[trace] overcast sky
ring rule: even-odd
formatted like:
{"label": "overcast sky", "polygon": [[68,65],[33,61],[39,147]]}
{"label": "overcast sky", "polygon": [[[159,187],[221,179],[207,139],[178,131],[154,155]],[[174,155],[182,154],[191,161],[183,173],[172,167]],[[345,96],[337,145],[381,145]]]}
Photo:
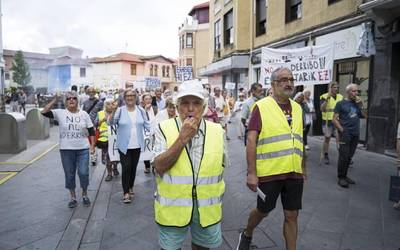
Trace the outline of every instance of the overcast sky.
{"label": "overcast sky", "polygon": [[50,47],[69,45],[83,49],[85,55],[90,57],[99,56],[105,56],[121,52],[127,52],[144,55],[151,55],[160,54],[174,58],[178,58],[178,28],[183,22],[194,5],[204,2],[206,0],[2,0],[3,48],[8,49],[47,53]]}

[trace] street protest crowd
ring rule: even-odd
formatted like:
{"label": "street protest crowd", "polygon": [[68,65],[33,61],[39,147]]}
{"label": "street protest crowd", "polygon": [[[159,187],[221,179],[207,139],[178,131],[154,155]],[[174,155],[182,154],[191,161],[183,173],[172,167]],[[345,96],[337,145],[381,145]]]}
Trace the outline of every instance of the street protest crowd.
{"label": "street protest crowd", "polygon": [[[222,242],[221,228],[223,196],[225,190],[224,169],[229,166],[227,141],[231,139],[226,134],[232,124],[239,127],[237,137],[242,140],[245,146],[247,161],[247,187],[258,194],[256,207],[250,212],[247,225],[240,234],[237,249],[250,249],[254,229],[275,207],[280,195],[284,214],[283,231],[287,249],[295,249],[298,231],[298,214],[302,207],[303,184],[307,178],[306,151],[311,149],[306,140],[315,116],[314,101],[307,90],[296,93],[292,71],[287,68],[278,68],[271,73],[271,87],[265,90],[260,83],[251,84],[249,91],[241,89],[235,95],[227,90],[201,83],[196,80],[185,81],[172,91],[158,89],[146,91],[129,88],[108,92],[104,91],[96,92],[94,88],[88,87],[79,95],[75,86],[63,95],[65,109],[51,109],[63,97],[58,94],[42,110],[43,115],[58,121],[60,134],[60,153],[65,176],[65,186],[70,192],[69,208],[75,208],[78,204],[75,188],[75,176],[77,171],[82,189],[82,204],[87,207],[91,205],[87,192],[90,165],[105,164],[107,171],[105,181],[111,181],[121,173],[123,191],[122,202],[128,204],[135,201],[135,179],[138,163],[143,160],[146,174],[156,175],[156,189],[154,195],[154,213],[159,235],[160,249],[180,249],[190,228],[192,239],[192,249],[218,248]],[[320,96],[324,136],[321,155],[321,163],[330,164],[328,152],[331,136],[336,140],[339,154],[337,178],[339,187],[348,188],[357,182],[347,174],[357,147],[359,134],[359,119],[367,117],[358,94],[358,84],[349,84],[345,90],[346,96],[339,95],[337,83],[332,82],[327,93]],[[102,160],[97,160],[97,147]],[[398,139],[400,142],[400,127]]]}

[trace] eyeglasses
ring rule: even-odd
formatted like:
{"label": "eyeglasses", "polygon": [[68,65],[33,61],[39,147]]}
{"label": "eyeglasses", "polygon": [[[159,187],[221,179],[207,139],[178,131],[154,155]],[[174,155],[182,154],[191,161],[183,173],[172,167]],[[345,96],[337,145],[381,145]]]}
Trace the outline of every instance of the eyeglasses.
{"label": "eyeglasses", "polygon": [[130,95],[125,95],[125,97],[135,97],[137,96],[132,94]]}
{"label": "eyeglasses", "polygon": [[67,97],[66,99],[67,101],[74,100],[78,100],[78,98],[76,97]]}
{"label": "eyeglasses", "polygon": [[286,84],[290,82],[291,83],[295,82],[294,81],[294,79],[292,78],[281,78],[283,79],[276,80],[276,82],[281,83],[286,83]]}

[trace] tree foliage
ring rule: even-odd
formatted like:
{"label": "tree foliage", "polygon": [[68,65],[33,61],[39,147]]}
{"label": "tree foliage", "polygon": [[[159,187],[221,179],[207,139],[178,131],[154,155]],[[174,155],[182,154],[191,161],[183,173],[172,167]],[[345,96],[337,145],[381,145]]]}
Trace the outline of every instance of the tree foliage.
{"label": "tree foliage", "polygon": [[29,70],[29,66],[24,59],[24,57],[22,51],[17,51],[14,58],[11,69],[12,73],[12,80],[20,86],[22,87],[26,86],[30,83],[31,79],[30,71]]}

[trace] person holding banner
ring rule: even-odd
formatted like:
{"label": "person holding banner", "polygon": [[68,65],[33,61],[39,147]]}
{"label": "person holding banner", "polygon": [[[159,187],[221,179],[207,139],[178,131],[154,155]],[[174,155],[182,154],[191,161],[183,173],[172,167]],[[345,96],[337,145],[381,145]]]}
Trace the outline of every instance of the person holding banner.
{"label": "person holding banner", "polygon": [[303,129],[303,121],[302,110],[299,104],[290,99],[294,91],[294,80],[291,70],[287,68],[278,68],[271,74],[271,83],[273,90],[273,96],[269,96],[256,102],[252,112],[248,127],[248,134],[246,151],[248,168],[247,183],[248,188],[254,192],[258,192],[257,207],[250,212],[246,229],[240,233],[237,249],[242,250],[249,250],[254,230],[261,221],[275,208],[277,199],[280,195],[284,214],[284,220],[283,231],[287,250],[295,250],[298,230],[297,218],[302,205],[303,184],[306,175],[305,168],[304,148],[302,139]]}
{"label": "person holding banner", "polygon": [[203,87],[197,80],[183,82],[176,97],[177,101],[178,118],[166,120],[160,123],[156,130],[155,157],[153,162],[157,175],[157,186],[154,205],[155,211],[155,219],[158,225],[159,233],[159,243],[162,249],[181,249],[190,228],[192,238],[192,249],[199,249],[218,248],[222,242],[221,224],[222,216],[222,199],[225,189],[225,184],[223,178],[224,167],[227,167],[226,149],[224,139],[224,131],[219,124],[207,121],[202,116],[206,106]]}
{"label": "person holding banner", "polygon": [[136,175],[137,166],[139,161],[141,151],[144,147],[144,135],[145,131],[151,131],[151,125],[142,107],[136,105],[137,91],[130,89],[124,90],[124,97],[125,105],[117,109],[110,119],[110,125],[118,125],[116,145],[119,151],[122,168],[122,176],[123,198],[123,203],[131,203],[131,198],[133,194],[133,188]]}
{"label": "person holding banner", "polygon": [[[152,153],[154,141],[154,135],[148,131],[144,131],[145,146],[142,152],[141,151],[141,155],[140,159],[143,160],[145,166],[144,173],[149,175],[151,167],[150,161],[153,157],[153,153]],[[152,98],[150,94],[151,93],[144,93],[142,96],[142,106],[146,113],[147,119],[149,120],[152,127],[151,131],[154,131],[156,124],[155,116],[154,111],[152,105]]]}
{"label": "person holding banner", "polygon": [[324,135],[324,139],[322,151],[325,164],[329,164],[330,162],[328,153],[329,151],[330,137],[335,137],[338,146],[338,139],[336,134],[336,130],[332,122],[335,107],[337,102],[343,100],[343,96],[339,92],[339,88],[338,83],[332,82],[329,87],[329,91],[326,93],[320,96],[320,106],[322,114],[322,126]]}
{"label": "person holding banner", "polygon": [[108,139],[109,133],[109,127],[107,123],[112,114],[114,110],[113,106],[114,100],[109,98],[104,100],[104,108],[102,111],[98,112],[96,118],[94,122],[94,126],[99,130],[99,137],[96,143],[96,146],[101,149],[101,155],[102,163],[106,166],[107,172],[107,176],[105,177],[105,181],[111,181],[113,178],[113,169],[117,168],[117,164],[110,161],[109,152],[109,147],[108,149],[109,143]]}

